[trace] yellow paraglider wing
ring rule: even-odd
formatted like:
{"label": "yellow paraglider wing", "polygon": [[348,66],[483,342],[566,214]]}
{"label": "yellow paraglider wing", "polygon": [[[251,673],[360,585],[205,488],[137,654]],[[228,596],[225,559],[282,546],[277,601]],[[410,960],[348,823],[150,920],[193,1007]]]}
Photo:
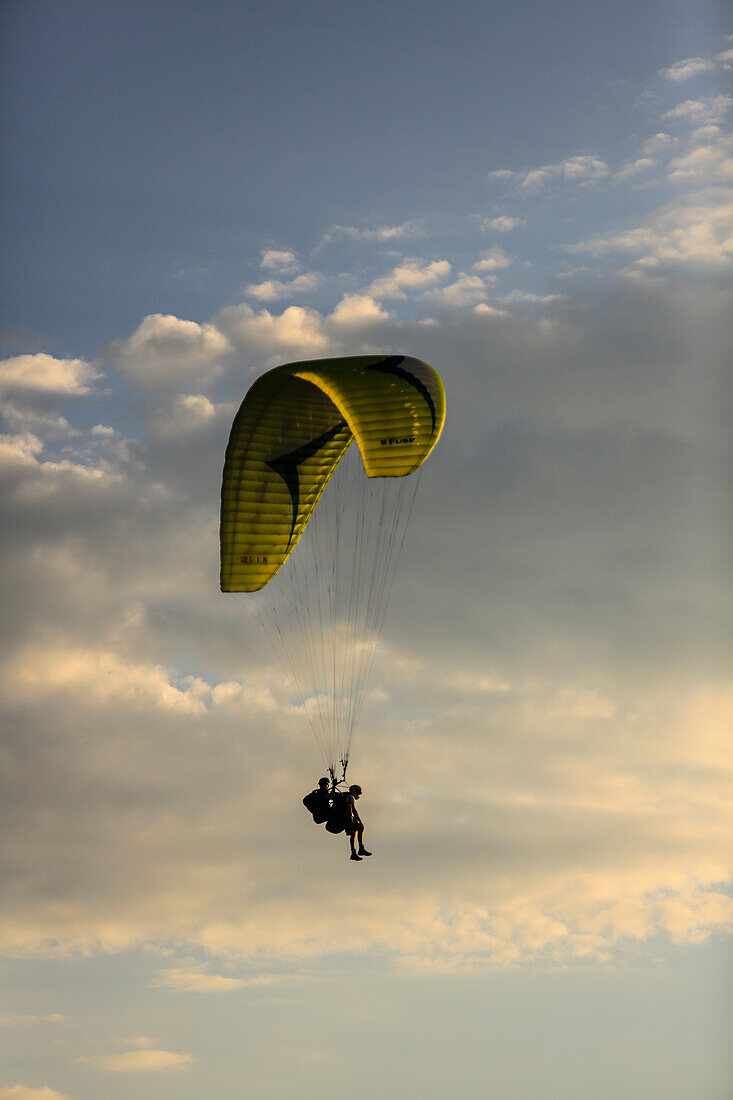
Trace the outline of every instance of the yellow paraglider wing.
{"label": "yellow paraglider wing", "polygon": [[379,355],[317,360],[283,365],[262,375],[249,390],[233,422],[223,470],[220,531],[222,591],[253,592],[268,584],[295,547],[329,479],[349,445],[355,438],[368,477],[401,477],[411,473],[424,462],[440,437],[445,415],[445,400],[442,382],[432,367],[412,357]]}

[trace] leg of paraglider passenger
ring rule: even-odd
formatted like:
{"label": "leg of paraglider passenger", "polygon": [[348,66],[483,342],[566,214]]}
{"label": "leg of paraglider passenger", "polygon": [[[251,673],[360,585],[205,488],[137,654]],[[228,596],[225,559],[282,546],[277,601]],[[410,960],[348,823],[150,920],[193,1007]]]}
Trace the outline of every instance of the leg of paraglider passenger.
{"label": "leg of paraglider passenger", "polygon": [[362,858],[357,854],[355,841],[356,839],[356,831],[349,832],[350,846],[351,850],[350,859],[358,861]]}
{"label": "leg of paraglider passenger", "polygon": [[358,855],[361,856],[370,856],[371,852],[367,851],[364,846],[363,841],[364,828],[363,824],[358,827],[358,838],[359,842]]}

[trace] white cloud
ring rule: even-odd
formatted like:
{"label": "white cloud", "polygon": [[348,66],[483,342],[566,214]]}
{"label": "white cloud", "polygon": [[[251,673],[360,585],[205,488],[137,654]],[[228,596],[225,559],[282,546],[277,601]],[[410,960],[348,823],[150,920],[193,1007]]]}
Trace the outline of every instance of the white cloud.
{"label": "white cloud", "polygon": [[267,271],[286,272],[295,270],[299,267],[299,262],[294,252],[288,249],[263,249],[261,255],[261,267]]}
{"label": "white cloud", "polygon": [[148,429],[151,436],[161,439],[173,437],[190,437],[205,430],[220,420],[230,421],[235,410],[231,403],[223,403],[215,404],[202,394],[182,394],[176,396],[169,402],[156,407],[148,423]]}
{"label": "white cloud", "polygon": [[642,157],[628,163],[615,173],[615,179],[625,179],[630,177],[650,170],[656,165],[656,161],[652,158],[646,157]]}
{"label": "white cloud", "polygon": [[47,1086],[37,1088],[17,1084],[13,1086],[0,1087],[0,1100],[69,1100],[68,1096],[53,1089]]}
{"label": "white cloud", "polygon": [[17,699],[38,698],[42,696],[77,697],[81,694],[92,703],[106,705],[115,701],[125,700],[156,709],[198,714],[204,713],[206,702],[211,696],[211,687],[197,677],[186,677],[178,684],[174,683],[171,672],[158,665],[147,665],[129,660],[111,650],[102,648],[86,649],[69,642],[46,642],[42,645],[32,644],[20,650],[6,662],[2,669],[2,681],[8,694]]}
{"label": "white cloud", "polygon": [[474,307],[474,313],[478,315],[489,316],[506,316],[507,311],[490,306],[485,303],[480,303]]}
{"label": "white cloud", "polygon": [[430,300],[443,305],[458,309],[474,305],[486,297],[486,287],[482,279],[477,275],[471,275],[461,271],[453,283],[441,288],[429,291]]}
{"label": "white cloud", "polygon": [[675,121],[687,121],[697,125],[721,123],[733,105],[733,99],[729,96],[723,94],[696,100],[687,100],[680,103],[663,115],[664,119]]}
{"label": "white cloud", "polygon": [[391,315],[372,297],[367,294],[350,294],[341,299],[328,319],[339,326],[361,325],[389,319]]}
{"label": "white cloud", "polygon": [[659,132],[644,142],[641,147],[641,156],[626,164],[614,174],[616,179],[626,179],[649,171],[657,166],[659,157],[669,152],[679,143],[677,139],[663,132]]}
{"label": "white cloud", "polygon": [[700,57],[694,57],[681,60],[668,67],[659,70],[660,74],[675,82],[681,82],[706,72],[714,71],[715,67],[714,61]]}
{"label": "white cloud", "polygon": [[482,220],[482,228],[492,230],[496,232],[503,233],[509,232],[516,228],[526,224],[526,219],[506,215],[502,215],[494,218]]}
{"label": "white cloud", "polygon": [[384,225],[373,228],[363,228],[351,226],[333,225],[323,236],[317,247],[321,247],[341,237],[353,240],[370,242],[387,243],[407,239],[415,239],[425,236],[425,230],[422,222],[418,220],[411,220],[395,225]]}
{"label": "white cloud", "polygon": [[314,291],[320,284],[321,276],[316,273],[304,273],[287,282],[276,280],[268,280],[259,284],[248,285],[245,290],[246,295],[262,301],[271,301]]}
{"label": "white cloud", "polygon": [[0,435],[0,469],[12,466],[37,466],[37,456],[43,451],[43,442],[39,437],[29,432],[15,435]]}
{"label": "white cloud", "polygon": [[104,460],[97,463],[88,460],[88,456],[82,456],[86,461],[75,461],[69,458],[42,459],[44,444],[41,438],[29,431],[14,435],[0,435],[0,472],[8,474],[22,474],[27,475],[15,483],[14,493],[16,498],[34,498],[38,500],[72,484],[89,487],[94,484],[101,490],[120,481],[120,473]]}
{"label": "white cloud", "polygon": [[520,190],[528,193],[539,190],[553,181],[584,184],[594,182],[609,175],[608,165],[595,154],[576,154],[556,164],[550,164],[534,169],[518,171],[499,170],[489,174],[490,178],[500,181],[515,181]]}
{"label": "white cloud", "polygon": [[114,1073],[176,1071],[191,1068],[195,1058],[191,1055],[158,1049],[141,1049],[115,1054],[94,1056],[77,1059],[82,1064],[88,1065],[101,1071]]}
{"label": "white cloud", "polygon": [[175,408],[181,412],[182,423],[196,425],[207,422],[216,415],[216,407],[205,395],[197,394],[181,395],[175,399]]}
{"label": "white cloud", "polygon": [[375,279],[365,293],[375,299],[387,297],[404,299],[410,294],[423,291],[434,286],[448,277],[451,271],[451,264],[444,260],[427,263],[419,259],[406,259],[388,274]]}
{"label": "white cloud", "polygon": [[733,920],[733,900],[726,893],[712,892],[692,892],[686,896],[664,897],[659,900],[658,909],[660,923],[666,930],[673,942],[681,944],[702,942],[714,929],[729,926]]}
{"label": "white cloud", "polygon": [[569,248],[569,252],[598,255],[615,252],[632,256],[634,268],[637,272],[659,273],[682,264],[688,264],[719,268],[730,265],[733,260],[733,201],[731,197],[721,196],[719,201],[712,200],[706,205],[696,200],[672,203],[654,214],[648,223],[608,237],[598,237]]}
{"label": "white cloud", "polygon": [[224,975],[211,974],[204,965],[183,965],[159,970],[151,984],[162,989],[170,989],[182,993],[229,993],[239,989],[264,988],[269,989],[275,986],[282,986],[295,981],[303,981],[302,976],[287,974],[267,974],[251,975],[246,978],[229,978]]}
{"label": "white cloud", "polygon": [[[1,941],[15,953],[113,950],[165,938],[278,965],[278,957],[381,950],[397,964],[423,971],[483,969],[537,959],[601,958],[621,950],[624,936],[674,935],[691,943],[729,919],[714,883],[725,875],[724,794],[730,711],[684,710],[706,661],[703,623],[715,601],[715,527],[705,535],[704,500],[717,515],[716,379],[705,356],[719,355],[722,297],[640,288],[598,306],[595,294],[539,318],[531,308],[513,318],[482,302],[456,322],[396,323],[367,294],[344,298],[343,318],[380,320],[379,342],[413,351],[445,368],[450,414],[445,436],[424,474],[431,482],[413,514],[414,547],[394,591],[388,634],[402,653],[420,659],[412,682],[386,659],[365,712],[357,762],[376,865],[345,894],[329,867],[346,849],[302,820],[301,787],[318,760],[245,603],[217,592],[217,496],[225,411],[196,389],[163,406],[202,435],[217,423],[220,438],[209,454],[189,445],[193,462],[212,471],[200,498],[172,500],[165,515],[148,516],[136,491],[120,506],[112,493],[100,515],[41,507],[34,495],[3,529],[7,558],[2,728],[13,753],[0,803],[2,842],[22,885],[0,915]],[[336,317],[298,311],[278,317],[235,306],[220,323],[235,349],[281,350],[279,323],[331,337]],[[46,439],[41,426],[7,443],[20,474],[43,462]],[[169,982],[204,992],[234,971],[169,964]],[[647,256],[685,222],[678,209],[669,223],[652,221],[623,260]],[[713,353],[704,338],[692,362],[686,335],[704,300]],[[437,632],[418,595],[429,589],[458,627]],[[100,445],[114,440],[116,406],[89,410]],[[696,624],[694,669],[678,653],[691,621]],[[160,473],[146,447],[139,485]],[[217,672],[189,680],[178,668]],[[461,569],[453,564],[460,533]]]}
{"label": "white cloud", "polygon": [[107,349],[109,357],[132,381],[146,389],[178,388],[191,382],[202,385],[211,381],[221,372],[223,362],[231,348],[224,334],[212,324],[200,324],[168,315],[154,314],[146,317],[132,336],[112,343]]}
{"label": "white cloud", "polygon": [[508,267],[512,261],[500,247],[497,246],[483,253],[481,258],[473,265],[474,271],[491,272]]}
{"label": "white cloud", "polygon": [[557,294],[539,295],[530,292],[526,292],[519,290],[515,290],[503,296],[499,299],[502,303],[509,305],[518,304],[528,304],[532,305],[541,304],[548,304],[553,302],[562,300],[562,296]]}
{"label": "white cloud", "polygon": [[678,143],[678,139],[664,132],[658,132],[643,143],[641,150],[644,156],[649,157],[656,157],[661,154],[671,151]]}
{"label": "white cloud", "polygon": [[[720,135],[717,127],[707,126],[696,132],[692,139],[701,142],[688,150],[685,154],[671,159],[668,168],[668,178],[673,182],[722,183],[733,182],[733,137]],[[705,137],[712,137],[715,139],[704,144]]]}
{"label": "white cloud", "polygon": [[63,395],[82,395],[90,392],[91,383],[100,377],[100,373],[89,363],[81,359],[57,359],[44,353],[18,355],[0,361],[0,393],[9,391],[42,392]]}
{"label": "white cloud", "polygon": [[176,967],[163,970],[158,973],[153,984],[159,987],[171,989],[180,992],[213,993],[228,992],[242,988],[252,983],[253,979],[232,978],[217,974],[208,973],[203,967]]}
{"label": "white cloud", "polygon": [[215,320],[234,348],[239,352],[258,351],[274,356],[280,354],[310,356],[328,349],[329,341],[323,327],[323,317],[316,311],[297,306],[289,306],[281,315],[274,315],[265,309],[256,311],[246,304],[225,308]]}
{"label": "white cloud", "polygon": [[0,409],[3,417],[9,426],[21,432],[27,432],[39,434],[46,440],[56,442],[65,441],[69,442],[79,438],[82,434],[80,430],[72,427],[67,419],[62,416],[50,415],[31,406],[17,406],[9,401],[4,401]]}

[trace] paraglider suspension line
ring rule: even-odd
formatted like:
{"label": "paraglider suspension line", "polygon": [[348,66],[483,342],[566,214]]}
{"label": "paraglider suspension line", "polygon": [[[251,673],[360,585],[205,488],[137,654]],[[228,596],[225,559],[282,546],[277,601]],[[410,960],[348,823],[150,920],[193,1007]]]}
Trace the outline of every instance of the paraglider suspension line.
{"label": "paraglider suspension line", "polygon": [[346,757],[341,759],[340,763],[342,767],[342,774],[340,780],[336,782],[335,775],[335,770],[333,766],[329,766],[328,770],[331,780],[331,784],[334,789],[341,784],[345,783],[346,772],[348,765],[348,754]]}

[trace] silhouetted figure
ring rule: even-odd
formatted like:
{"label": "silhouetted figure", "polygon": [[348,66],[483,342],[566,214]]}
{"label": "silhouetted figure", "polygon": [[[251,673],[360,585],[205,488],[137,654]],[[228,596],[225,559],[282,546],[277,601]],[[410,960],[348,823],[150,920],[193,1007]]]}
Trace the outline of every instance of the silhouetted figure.
{"label": "silhouetted figure", "polygon": [[[364,825],[356,808],[356,801],[362,794],[362,788],[356,784],[349,787],[348,792],[334,792],[331,811],[326,822],[326,828],[329,832],[336,833],[345,831],[349,837],[351,850],[350,859],[358,862],[364,856],[370,856],[371,852],[367,851],[363,844]],[[356,845],[358,839],[358,852]]]}
{"label": "silhouetted figure", "polygon": [[322,777],[318,783],[318,787],[312,791],[303,798],[303,803],[312,815],[314,822],[320,824],[326,822],[331,812],[332,793],[330,790],[330,780],[326,777]]}

